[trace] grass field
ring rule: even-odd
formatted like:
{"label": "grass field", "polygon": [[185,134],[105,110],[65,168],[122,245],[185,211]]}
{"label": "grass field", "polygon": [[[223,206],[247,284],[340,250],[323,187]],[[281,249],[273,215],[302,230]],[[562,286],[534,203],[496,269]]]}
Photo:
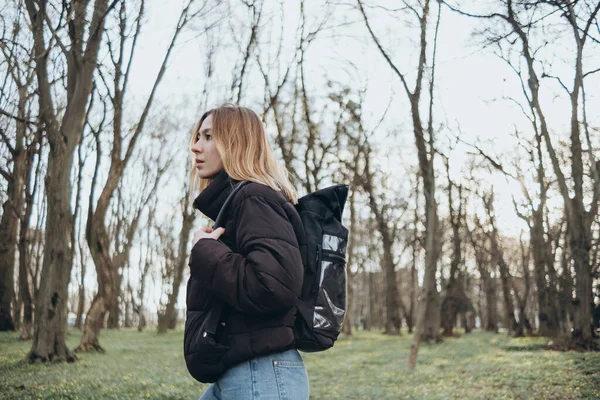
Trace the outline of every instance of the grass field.
{"label": "grass field", "polygon": [[[324,353],[303,354],[310,377],[311,399],[592,399],[600,399],[600,353],[554,352],[542,350],[545,338],[512,339],[504,335],[478,332],[447,340],[441,344],[421,346],[416,372],[408,372],[406,366],[411,336],[389,337],[373,332],[357,332],[352,339],[340,339],[334,348]],[[182,330],[159,336],[152,329],[141,333],[134,330],[102,331],[101,342],[107,350],[106,354],[80,353],[78,363],[51,365],[38,364],[30,365],[23,361],[31,343],[19,342],[17,333],[0,333],[0,399],[198,399],[205,386],[195,381],[188,375],[182,356]],[[68,343],[72,347],[79,343],[80,333],[75,330],[70,333]]]}

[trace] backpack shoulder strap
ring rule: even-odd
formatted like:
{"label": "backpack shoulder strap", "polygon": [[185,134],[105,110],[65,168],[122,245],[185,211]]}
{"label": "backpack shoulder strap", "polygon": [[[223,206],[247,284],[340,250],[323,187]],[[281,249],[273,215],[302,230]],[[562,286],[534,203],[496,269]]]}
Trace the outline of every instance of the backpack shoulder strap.
{"label": "backpack shoulder strap", "polygon": [[241,188],[251,181],[241,181],[235,185],[225,201],[218,214],[214,224],[213,229],[215,229],[222,226],[223,220],[227,214],[227,210],[235,195]]}
{"label": "backpack shoulder strap", "polygon": [[[223,312],[224,306],[224,302],[215,298],[212,306],[207,315],[207,318],[204,327],[206,332],[212,335],[215,335]],[[215,229],[223,225],[223,221],[227,215],[228,208],[237,192],[244,186],[251,182],[247,181],[241,181],[235,185],[225,201],[218,214],[213,227]]]}

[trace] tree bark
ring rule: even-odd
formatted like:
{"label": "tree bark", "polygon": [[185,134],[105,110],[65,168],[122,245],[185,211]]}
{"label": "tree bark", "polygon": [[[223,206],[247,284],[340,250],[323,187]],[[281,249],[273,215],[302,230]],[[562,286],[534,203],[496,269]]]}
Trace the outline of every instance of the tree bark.
{"label": "tree bark", "polygon": [[113,299],[111,308],[108,310],[107,329],[119,329],[120,325],[121,305],[122,299],[121,285],[122,279],[122,271],[115,273],[116,280],[114,284],[115,289],[114,299]]}

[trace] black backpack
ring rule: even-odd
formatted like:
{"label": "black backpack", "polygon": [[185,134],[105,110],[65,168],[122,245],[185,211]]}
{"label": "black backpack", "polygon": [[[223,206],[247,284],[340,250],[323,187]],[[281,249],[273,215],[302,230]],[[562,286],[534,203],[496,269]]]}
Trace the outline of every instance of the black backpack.
{"label": "black backpack", "polygon": [[348,193],[348,185],[335,185],[309,194],[300,198],[296,208],[301,218],[304,228],[304,233],[296,232],[302,255],[304,270],[304,281],[294,331],[297,349],[306,352],[322,351],[332,347],[341,330],[346,312],[346,250],[348,239],[348,230],[342,224],[342,214]]}

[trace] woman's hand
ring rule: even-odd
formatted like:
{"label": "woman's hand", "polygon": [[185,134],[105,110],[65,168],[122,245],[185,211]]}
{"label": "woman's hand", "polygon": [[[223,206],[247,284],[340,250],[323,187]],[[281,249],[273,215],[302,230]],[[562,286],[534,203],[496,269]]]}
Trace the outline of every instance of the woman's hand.
{"label": "woman's hand", "polygon": [[220,236],[225,232],[224,228],[218,228],[214,230],[210,227],[204,227],[195,232],[194,237],[192,241],[192,246],[194,246],[197,242],[199,240],[203,238],[209,238],[213,239],[218,240]]}

